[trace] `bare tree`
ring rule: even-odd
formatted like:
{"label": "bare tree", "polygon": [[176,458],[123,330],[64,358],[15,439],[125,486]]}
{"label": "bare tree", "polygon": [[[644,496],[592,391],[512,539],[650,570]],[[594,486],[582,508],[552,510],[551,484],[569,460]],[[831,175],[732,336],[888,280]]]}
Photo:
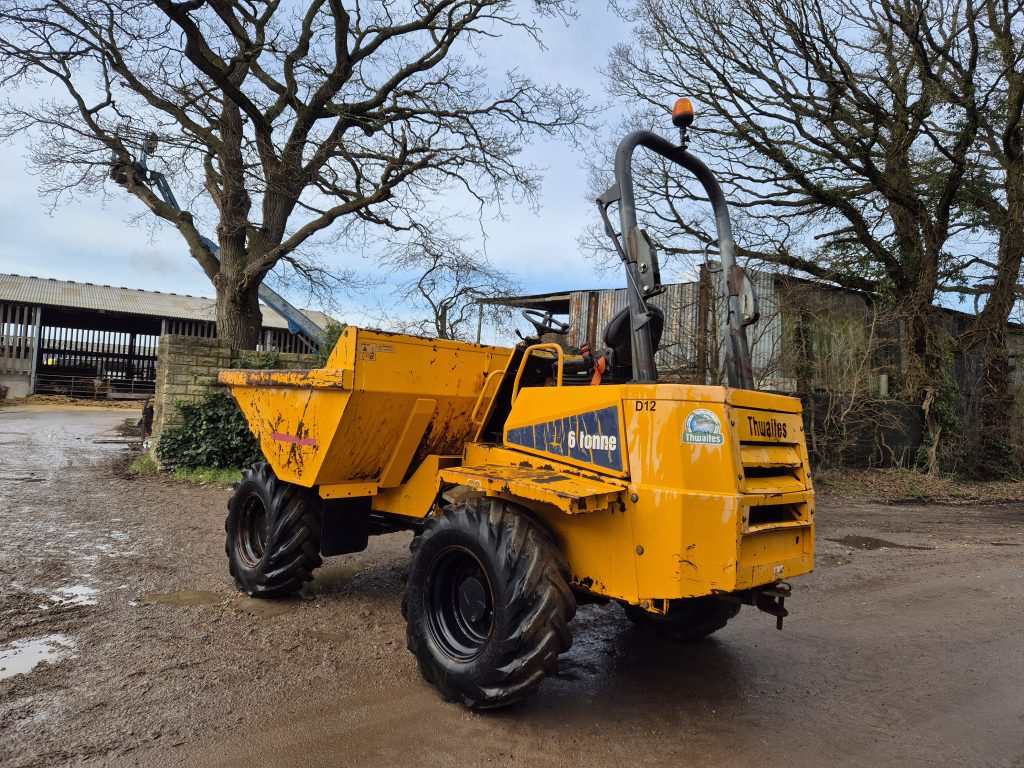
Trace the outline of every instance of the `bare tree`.
{"label": "bare tree", "polygon": [[[958,204],[978,132],[983,99],[973,91],[980,52],[977,30],[978,0],[637,0],[619,5],[624,18],[636,24],[635,43],[614,48],[606,70],[609,91],[635,105],[634,120],[663,111],[678,94],[694,96],[703,111],[695,138],[703,154],[711,157],[737,212],[742,255],[889,298],[904,322],[905,395],[924,409],[928,426],[926,458],[929,469],[937,469],[937,448],[946,424],[940,402],[948,394],[943,384],[948,364],[947,343],[938,329],[935,298],[945,274],[958,271],[949,244],[970,222],[960,220]],[[652,161],[641,176],[656,204],[646,210],[646,222],[668,254],[695,255],[713,241],[710,217],[693,214],[699,195],[662,164]],[[689,238],[672,237],[680,230]]]}
{"label": "bare tree", "polygon": [[[95,192],[107,184],[112,157],[119,182],[157,218],[174,226],[216,289],[218,333],[241,348],[255,347],[260,325],[257,288],[266,275],[282,261],[315,278],[298,254],[337,223],[334,233],[358,235],[362,224],[392,230],[430,230],[430,204],[440,191],[462,188],[482,202],[498,199],[511,190],[530,196],[538,184],[537,170],[518,164],[519,153],[530,133],[571,134],[588,114],[578,91],[538,84],[511,70],[497,86],[476,52],[486,39],[514,29],[538,38],[538,15],[571,13],[571,0],[533,0],[525,17],[512,0],[312,0],[292,5],[273,0],[0,0],[0,83],[7,90],[20,88],[20,100],[7,99],[0,113],[0,136],[26,131],[32,136],[32,165],[44,177],[43,190],[58,200],[68,193]],[[139,156],[151,133],[160,140],[162,166],[187,192],[182,211],[157,194]],[[220,249],[216,257],[199,231],[207,211]],[[36,88],[45,93],[56,88],[57,97],[22,98]]]}
{"label": "bare tree", "polygon": [[494,267],[484,255],[470,250],[457,238],[434,233],[428,236],[421,236],[392,253],[387,262],[397,280],[393,294],[404,309],[413,311],[414,315],[403,319],[392,311],[380,311],[381,322],[396,330],[443,339],[475,340],[481,310],[493,324],[508,323],[511,319],[511,309],[490,303],[478,304],[480,300],[515,296],[522,287],[507,273]]}
{"label": "bare tree", "polygon": [[983,270],[981,278],[967,280],[957,290],[973,294],[985,304],[967,335],[965,348],[980,355],[981,374],[977,392],[978,421],[973,432],[977,439],[968,451],[971,474],[987,477],[1009,476],[1020,471],[1020,422],[1007,416],[1015,412],[1008,328],[1011,313],[1024,295],[1020,274],[1024,259],[1024,5],[996,0],[981,0],[980,26],[987,42],[980,75],[984,87],[995,94],[991,109],[982,112],[982,146],[975,171],[970,175],[969,203],[977,209],[979,222],[992,232],[997,244],[994,258],[976,257],[976,264]]}

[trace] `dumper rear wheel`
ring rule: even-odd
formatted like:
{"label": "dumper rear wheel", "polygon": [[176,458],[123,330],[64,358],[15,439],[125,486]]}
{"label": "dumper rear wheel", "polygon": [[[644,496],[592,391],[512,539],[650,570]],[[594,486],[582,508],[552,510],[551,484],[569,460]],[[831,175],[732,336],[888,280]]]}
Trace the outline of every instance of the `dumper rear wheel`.
{"label": "dumper rear wheel", "polygon": [[322,562],[319,552],[319,542],[321,517],[319,497],[308,489],[279,480],[265,461],[245,470],[228,504],[228,515],[225,523],[226,545],[230,572],[239,588],[254,597],[269,598],[289,595],[299,590]]}
{"label": "dumper rear wheel", "polygon": [[569,624],[575,612],[575,601],[568,585],[568,567],[553,539],[541,525],[511,503],[495,499],[477,499],[448,506],[442,514],[426,521],[423,533],[412,541],[413,558],[401,609],[407,621],[407,648],[416,655],[421,673],[444,697],[475,709],[506,706],[534,691],[545,676],[557,672],[558,656],[572,645]]}
{"label": "dumper rear wheel", "polygon": [[637,625],[649,629],[666,638],[678,641],[692,641],[701,639],[725,627],[728,621],[737,615],[740,609],[739,604],[708,597],[672,600],[667,614],[661,615],[651,613],[637,606],[625,605],[626,616]]}

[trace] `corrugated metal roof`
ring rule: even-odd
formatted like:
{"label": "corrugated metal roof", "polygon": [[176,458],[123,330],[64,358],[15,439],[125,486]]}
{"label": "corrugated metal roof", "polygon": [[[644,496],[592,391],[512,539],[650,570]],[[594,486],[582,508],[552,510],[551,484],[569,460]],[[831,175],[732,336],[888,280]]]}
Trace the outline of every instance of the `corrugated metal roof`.
{"label": "corrugated metal roof", "polygon": [[505,306],[517,308],[529,308],[558,313],[569,313],[572,292],[560,291],[539,294],[516,296],[512,297],[506,296],[477,299],[476,303],[480,304]]}
{"label": "corrugated metal roof", "polygon": [[[70,308],[154,317],[201,321],[216,321],[215,303],[212,298],[127,288],[114,286],[7,274],[0,274],[0,302]],[[275,311],[261,304],[264,328],[287,329],[287,322]],[[324,328],[330,318],[320,311],[303,310],[305,315]]]}

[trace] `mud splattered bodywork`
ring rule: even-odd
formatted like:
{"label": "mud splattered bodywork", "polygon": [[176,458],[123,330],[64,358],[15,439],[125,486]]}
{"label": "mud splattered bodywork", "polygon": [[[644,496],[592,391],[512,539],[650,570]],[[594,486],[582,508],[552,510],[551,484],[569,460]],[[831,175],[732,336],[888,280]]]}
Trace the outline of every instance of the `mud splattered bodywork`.
{"label": "mud splattered bodywork", "polygon": [[427,456],[460,454],[474,431],[470,416],[488,374],[504,369],[511,353],[510,349],[382,333],[347,327],[324,369],[308,371],[223,371],[219,377],[239,403],[270,464],[280,479],[307,487],[359,484],[362,494],[400,485]]}
{"label": "mud splattered bodywork", "polygon": [[[813,565],[813,497],[798,400],[742,389],[671,384],[560,386],[557,378],[538,379],[514,391],[492,382],[515,380],[528,357],[509,349],[386,334],[348,327],[325,369],[306,372],[224,371],[221,376],[239,402],[279,479],[316,489],[325,500],[370,499],[361,508],[419,521],[436,511],[439,498],[452,492],[505,499],[530,510],[558,539],[578,589],[653,608],[674,599],[749,590],[810,571]],[[484,435],[491,414],[500,413],[501,429]]]}

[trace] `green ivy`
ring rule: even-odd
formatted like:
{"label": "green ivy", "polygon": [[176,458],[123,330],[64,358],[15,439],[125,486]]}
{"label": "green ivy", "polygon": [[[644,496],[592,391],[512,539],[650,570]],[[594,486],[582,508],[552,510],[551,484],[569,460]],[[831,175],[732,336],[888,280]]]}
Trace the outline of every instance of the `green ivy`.
{"label": "green ivy", "polygon": [[243,415],[236,402],[224,392],[212,392],[196,403],[178,402],[176,406],[182,415],[183,424],[165,429],[160,436],[156,452],[162,466],[169,469],[222,468],[243,467],[264,460],[258,442],[253,436]]}
{"label": "green ivy", "polygon": [[[960,393],[954,370],[955,349],[952,343],[947,342],[936,357],[933,366],[935,382],[938,390],[938,394],[931,406],[931,412],[941,430],[943,436],[939,459],[941,464],[948,463],[941,450],[955,443],[953,437],[959,430],[959,418],[957,406]],[[917,454],[915,464],[920,471],[928,470],[928,450],[932,445],[932,438],[926,431]]]}
{"label": "green ivy", "polygon": [[318,367],[324,367],[333,351],[342,332],[346,326],[342,323],[338,323],[333,321],[329,321],[324,331],[324,340],[321,344],[319,354]]}
{"label": "green ivy", "polygon": [[283,367],[280,352],[273,350],[267,351],[246,351],[241,353],[240,356],[231,362],[230,367],[236,369],[243,369],[247,370],[258,369],[279,369]]}

